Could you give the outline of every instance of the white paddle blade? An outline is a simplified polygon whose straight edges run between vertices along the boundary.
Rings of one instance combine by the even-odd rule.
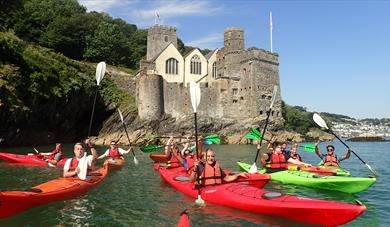
[[[118,107],[118,112],[120,116],[120,118],[123,124],[123,122],[124,122],[122,113]]]
[[[191,103],[195,114],[197,112],[197,108],[200,102],[201,95],[200,91],[200,87],[198,83],[194,82],[190,82],[190,93]]]
[[[313,114],[313,119],[316,124],[322,128],[329,129],[326,123],[320,115],[316,113]]]
[[[197,206],[204,207],[205,205],[205,201],[202,199],[200,195],[198,195],[198,197],[195,202]]]
[[[273,91],[271,102],[270,107],[271,110],[272,108],[276,98],[278,88],[275,84]]]
[[[81,180],[85,180],[86,179],[87,171],[87,167],[88,167],[86,158],[87,156],[86,157],[86,152],[85,152],[83,157],[79,160],[78,167],[80,171],[79,172],[77,175]]]
[[[102,62],[98,63],[98,64],[96,68],[96,77],[97,85],[99,86],[101,81],[103,78],[105,74],[106,68],[106,64],[105,62]]]
[[[248,172],[248,173],[253,174],[257,173],[257,168],[256,163],[253,163],[253,164],[250,168]]]
[[[134,161],[135,165],[139,165],[137,164],[139,163],[136,157],[134,155]]]

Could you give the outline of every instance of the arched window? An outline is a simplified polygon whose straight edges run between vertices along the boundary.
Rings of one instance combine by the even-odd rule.
[[[212,66],[212,76],[213,78],[217,78],[217,73],[216,62],[214,62]]]
[[[191,62],[190,73],[193,74],[201,74],[201,62],[200,58],[196,55],[195,55],[191,58]]]
[[[166,61],[166,74],[173,74],[177,75],[178,73],[178,61],[176,59],[172,58],[171,58]]]

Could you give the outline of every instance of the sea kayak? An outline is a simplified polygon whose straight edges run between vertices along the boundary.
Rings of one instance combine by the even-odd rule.
[[[119,169],[123,167],[125,163],[125,160],[120,158],[118,159],[109,159],[104,162],[107,163],[109,170]]]
[[[49,164],[41,158],[40,158],[38,154],[29,155],[25,155],[8,153],[1,153],[0,151],[0,159],[9,163],[13,163],[30,165],[34,165],[45,166]],[[65,163],[67,158],[64,158],[57,162],[57,166],[64,166]]]
[[[245,183],[227,183],[215,186],[210,186],[200,189],[201,198],[207,202],[231,207],[262,214],[274,215],[295,220],[301,222],[320,225],[331,226],[341,225],[351,221],[363,213],[367,208],[361,204],[351,204],[291,196],[260,189]],[[194,198],[198,198],[198,191],[192,182],[178,180],[180,177],[185,176],[185,172],[174,169],[168,169],[160,166],[158,170],[161,177],[179,191]]]
[[[47,203],[71,199],[85,193],[86,191],[100,183],[106,176],[108,172],[108,168],[104,167],[88,175],[86,180],[82,180],[78,178],[59,178],[36,186],[24,191],[6,191],[0,192],[0,218],[4,218]]]
[[[190,227],[190,224],[187,210],[183,211],[180,215],[180,217],[177,227]]]
[[[339,191],[347,193],[357,193],[363,191],[367,189],[376,182],[376,178],[372,177],[356,177],[334,176],[325,176],[309,172],[297,170],[297,171],[286,170],[273,173],[271,173],[271,180],[281,182],[281,183],[292,184],[314,188]],[[237,162],[237,164],[241,170],[245,171],[249,171],[251,165],[247,164],[248,163]],[[264,169],[263,169],[258,172],[262,173],[266,173]]]
[[[155,162],[166,163],[168,160],[165,154],[151,154],[149,155],[150,159],[151,159]]]

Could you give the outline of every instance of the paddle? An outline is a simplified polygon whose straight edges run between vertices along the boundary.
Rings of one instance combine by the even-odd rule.
[[[300,147],[301,147],[306,151],[311,152],[315,152],[315,145],[313,144],[301,144]]]
[[[376,176],[379,176],[379,173],[375,171],[372,167],[359,157],[347,144],[343,141],[328,127],[326,123],[320,115],[316,113],[313,114],[313,119],[316,124],[322,128],[324,128],[332,134],[346,147],[351,150],[351,151],[362,163],[366,165],[369,170]]]
[[[196,140],[189,140],[191,141],[187,141],[173,144],[169,145],[148,145],[141,147],[140,146],[140,150],[144,153],[150,153],[155,151],[160,148],[167,147],[165,146],[170,146],[179,145],[191,142],[193,142]],[[214,142],[211,140],[204,140],[203,143],[207,145]],[[195,147],[194,145],[193,147]]]
[[[37,154],[41,154],[40,153],[34,146],[33,149]]]
[[[260,146],[261,146],[263,138],[261,135],[264,135],[268,124],[269,119],[272,109],[274,102],[276,98],[277,88],[277,87],[275,84],[273,91],[271,102],[269,110],[267,114],[267,116],[266,120],[265,125],[261,134],[260,134],[260,143],[259,141]],[[257,172],[257,166],[256,164],[257,160],[260,150],[261,149],[258,149],[256,155],[255,160],[253,164],[250,168],[248,172],[253,174]]]
[[[98,91],[100,84],[100,83],[103,78],[105,74],[106,67],[106,63],[104,62],[99,62],[96,68],[96,78],[97,84],[95,92],[95,94],[92,111],[91,114],[89,127],[88,132],[88,137],[90,136],[91,132],[92,124],[94,115],[94,111],[96,103]]]
[[[123,128],[124,128],[130,147],[131,145],[130,139],[129,137],[126,126],[124,121],[123,116],[119,108],[118,109],[118,113],[119,113]],[[131,150],[134,157],[134,159],[133,159],[135,164],[137,165],[138,163],[138,161],[133,150],[133,149]]]
[[[193,109],[194,113],[195,133],[195,146],[197,159],[199,160],[198,144],[198,140],[197,115],[197,108],[200,103],[201,94],[200,92],[200,88],[199,84],[194,82],[190,82],[190,94],[191,102]],[[198,190],[198,197],[195,202],[198,206],[203,206],[205,205],[205,201],[201,198],[201,192],[199,188]]]

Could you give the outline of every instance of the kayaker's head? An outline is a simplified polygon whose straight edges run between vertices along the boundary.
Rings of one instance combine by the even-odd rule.
[[[181,154],[183,158],[190,157],[192,157],[192,152],[188,149],[186,149],[182,151]]]
[[[117,147],[116,140],[115,142],[114,140],[110,142],[110,148],[115,149],[113,148]]]
[[[206,152],[206,160],[209,165],[213,165],[215,161],[215,154],[214,150],[213,150],[209,148]]]
[[[291,147],[290,151],[292,154],[296,154],[297,153],[297,149],[294,145],[293,147]]]
[[[287,143],[285,142],[284,142],[282,144],[281,142],[281,146],[282,152],[284,149],[285,151],[287,147]]]
[[[274,142],[273,145],[274,149],[273,147],[273,152],[277,154],[281,154],[283,150],[282,151],[283,147],[282,149],[282,144],[278,142]]]
[[[76,157],[78,158],[82,158],[84,154],[84,147],[83,143],[76,143],[74,146],[74,152]]]
[[[329,155],[333,155],[335,149],[333,145],[329,145],[325,148],[327,148],[327,152]]]

